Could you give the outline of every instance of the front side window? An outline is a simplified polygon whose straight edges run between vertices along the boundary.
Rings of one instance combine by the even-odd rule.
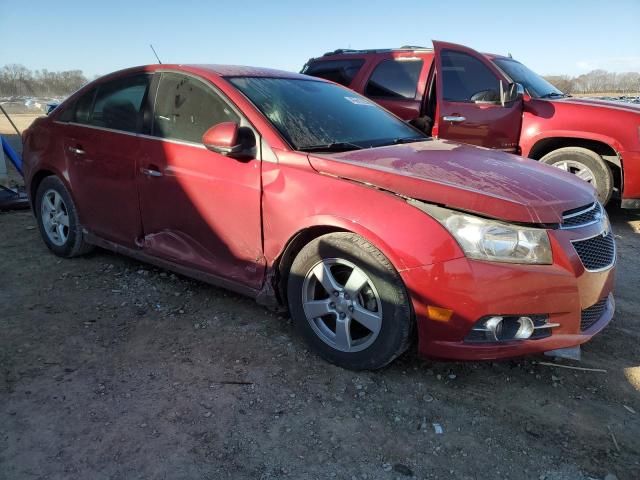
[[[159,84],[154,111],[153,124],[153,135],[163,138],[172,139],[196,143],[202,143],[202,136],[210,127],[223,122],[240,122],[240,118],[212,88],[192,77],[174,73],[163,73]]]
[[[339,60],[317,61],[310,64],[301,72],[304,74],[329,80],[345,86],[349,86],[365,62],[363,59],[350,59],[348,60]]]
[[[443,98],[448,101],[465,102],[500,102],[499,85],[499,80],[485,64],[475,57],[465,53],[445,49],[441,54],[443,90]]]
[[[395,59],[391,60],[384,60],[376,67],[371,76],[365,90],[366,95],[373,97],[399,99],[414,99],[416,94],[417,84],[418,80],[423,64],[422,60],[414,59],[406,60]]]
[[[229,81],[253,102],[256,106],[284,137],[295,150],[332,150],[336,148],[343,150],[363,148],[412,141],[425,140],[424,136],[368,99],[343,87],[322,81],[284,78],[245,77],[229,77]]]
[[[149,83],[149,75],[141,74],[112,81],[99,85],[88,124],[106,128],[131,132],[136,132],[140,125],[142,105]],[[81,109],[77,109],[77,116]]]

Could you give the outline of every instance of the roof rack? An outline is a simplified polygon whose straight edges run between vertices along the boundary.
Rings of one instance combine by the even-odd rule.
[[[407,45],[396,48],[374,49],[338,49],[324,53],[323,56],[327,56],[343,54],[367,54],[386,53],[400,51],[432,51],[433,49],[428,47]]]

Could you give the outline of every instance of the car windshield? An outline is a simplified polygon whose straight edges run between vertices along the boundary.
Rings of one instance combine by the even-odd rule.
[[[337,85],[315,80],[283,78],[249,77],[228,77],[230,82],[252,101],[254,105],[258,108],[296,150],[323,151],[342,151],[423,140],[425,136],[364,97]]]
[[[564,97],[566,95],[546,80],[521,63],[512,59],[506,58],[494,58],[493,62],[501,69],[515,82],[520,83],[533,98],[543,98]]]

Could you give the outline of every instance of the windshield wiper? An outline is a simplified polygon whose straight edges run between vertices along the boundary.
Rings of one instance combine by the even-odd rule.
[[[544,98],[561,97],[567,97],[571,95],[569,95],[564,93],[554,92],[550,92],[541,96],[540,97],[540,98]]]
[[[326,144],[314,145],[299,148],[298,150],[306,152],[318,152],[322,151],[333,152],[337,152],[353,150],[359,150],[365,148],[361,146],[353,143],[347,142],[334,142]]]
[[[428,140],[428,137],[406,137],[402,138],[397,138],[393,139],[392,143],[395,144],[400,144],[411,143],[420,142]]]

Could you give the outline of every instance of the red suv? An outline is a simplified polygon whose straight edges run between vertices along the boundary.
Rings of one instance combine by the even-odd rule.
[[[26,180],[42,237],[51,251],[66,258],[78,255],[96,245],[249,295],[265,304],[286,305],[299,329],[314,349],[331,362],[354,369],[383,367],[404,351],[417,334],[421,354],[458,359],[500,358],[575,346],[588,340],[612,319],[615,246],[608,219],[592,188],[573,176],[526,159],[499,152],[429,138],[368,99],[331,82],[302,75],[247,67],[159,65],[119,71],[89,84],[27,130],[24,140]]]
[[[571,98],[511,57],[479,53],[466,47],[449,43],[434,42],[434,49],[414,47],[376,50],[338,50],[310,60],[303,68],[302,73],[335,81],[371,98],[405,120],[409,120],[428,134],[440,138],[516,153],[557,167],[575,174],[595,187],[603,205],[616,193],[624,208],[640,208],[640,106],[606,101]]]

